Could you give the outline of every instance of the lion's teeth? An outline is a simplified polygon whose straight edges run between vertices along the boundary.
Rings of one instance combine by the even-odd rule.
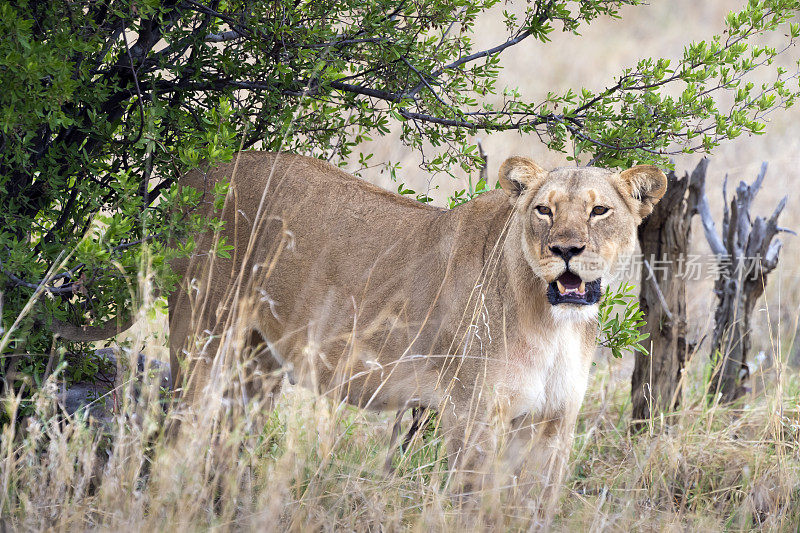
[[[558,280],[556,280],[556,281],[560,294],[564,295],[566,293],[566,289],[562,283]]]
[[[581,281],[578,291],[582,294],[585,293],[585,282],[583,281]]]

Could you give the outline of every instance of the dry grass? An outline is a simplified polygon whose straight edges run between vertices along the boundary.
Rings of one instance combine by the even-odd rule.
[[[431,530],[536,529],[543,521],[529,502],[504,489],[479,492],[469,511],[459,508],[451,496],[441,442],[435,431],[415,440],[408,452],[395,458],[396,472],[390,476],[383,472],[392,415],[370,413],[324,399],[304,390],[287,390],[268,416],[254,403],[246,411],[211,392],[199,412],[162,411],[157,387],[146,387],[137,400],[122,394],[120,411],[112,424],[104,429],[79,417],[68,421],[57,415],[52,380],[37,399],[37,415],[26,419],[23,428],[5,427],[0,448],[0,506],[5,524],[15,530],[199,530]],[[797,399],[800,383],[786,372],[769,392],[746,399],[750,403],[733,408],[706,405],[701,389],[689,389],[682,409],[667,420],[653,420],[643,435],[628,434],[627,388],[618,364],[600,359],[578,426],[568,475],[560,504],[552,517],[554,530],[748,530],[758,528],[793,532],[800,524],[800,461]]]
[[[37,414],[18,426],[5,426],[0,442],[0,525],[17,530],[209,530],[418,530],[531,529],[541,524],[541,517],[506,491],[487,491],[478,495],[476,509],[463,513],[450,497],[441,442],[435,433],[415,440],[409,452],[397,458],[395,475],[383,474],[392,416],[356,410],[301,390],[286,389],[274,411],[263,421],[255,404],[245,410],[211,394],[200,413],[163,412],[156,385],[146,388],[136,401],[130,394],[121,395],[118,416],[109,428],[81,419],[66,420],[56,412],[53,377],[37,399]],[[800,414],[798,406],[800,383],[796,370],[786,364],[798,317],[798,270],[800,246],[790,238],[754,322],[754,349],[766,352],[768,361],[753,374],[756,391],[735,407],[707,406],[704,400],[705,355],[701,350],[689,364],[682,408],[667,419],[653,419],[644,435],[628,434],[630,361],[617,361],[600,354],[579,421],[567,479],[552,525],[555,530],[751,530],[796,531],[800,526]],[[583,38],[556,36],[554,45],[523,47],[509,55],[504,79],[531,97],[571,86],[599,87],[623,67],[646,55],[678,55],[686,38],[705,38],[720,30],[723,14],[739,2],[678,0],[624,11],[624,21],[600,21],[585,30]],[[765,136],[738,140],[717,151],[708,178],[714,208],[721,209],[719,194],[722,174],[752,180],[762,159],[772,164],[760,202],[766,211],[795,186],[800,165],[800,122],[793,111],[776,115]],[[484,140],[494,170],[508,154],[531,155],[548,168],[567,163],[561,155],[549,153],[533,139],[504,133]],[[690,320],[698,337],[708,330],[713,300],[707,280],[691,287]],[[375,151],[375,160],[402,161],[405,182],[419,188],[426,180],[415,176],[414,158],[386,139],[364,151]],[[134,344],[163,355],[163,327],[160,323],[147,323],[133,332]],[[800,228],[795,202],[791,198],[783,225]],[[496,42],[491,20],[478,30],[483,42]],[[440,183],[439,200],[459,184]],[[180,421],[180,435],[166,435]],[[677,159],[679,169],[696,158]],[[696,251],[706,253],[705,245],[697,238]],[[11,398],[5,408],[13,412],[16,403]],[[386,185],[384,176],[367,176]]]

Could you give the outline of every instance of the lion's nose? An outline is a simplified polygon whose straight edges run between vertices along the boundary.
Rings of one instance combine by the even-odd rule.
[[[553,245],[549,248],[555,256],[561,257],[566,263],[573,257],[579,254],[584,251],[585,247],[586,246]]]

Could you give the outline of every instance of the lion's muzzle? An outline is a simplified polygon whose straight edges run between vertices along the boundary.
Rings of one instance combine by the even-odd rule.
[[[576,274],[568,270],[548,285],[547,294],[548,301],[553,305],[566,304],[587,305],[591,305],[598,302],[602,294],[600,278],[590,282],[585,282]]]

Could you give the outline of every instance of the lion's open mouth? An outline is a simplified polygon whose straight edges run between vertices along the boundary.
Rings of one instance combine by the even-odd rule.
[[[599,278],[590,282],[585,282],[577,275],[569,271],[567,271],[548,285],[547,295],[549,302],[553,305],[568,303],[568,304],[589,305],[596,303],[600,300],[601,294],[601,283]]]

